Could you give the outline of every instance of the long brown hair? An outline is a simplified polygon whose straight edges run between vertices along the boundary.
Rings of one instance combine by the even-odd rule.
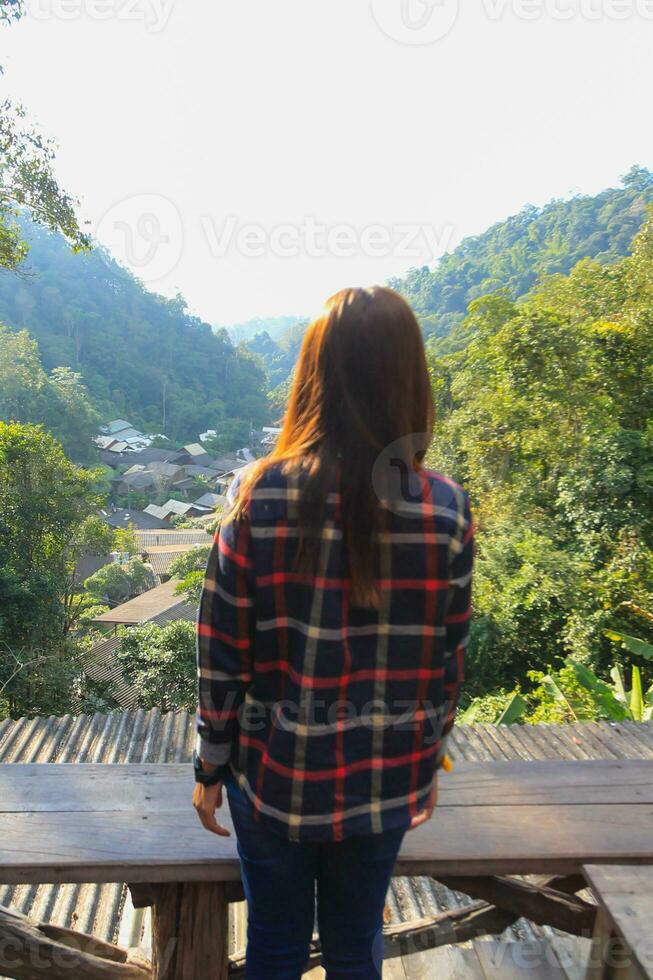
[[[314,574],[327,497],[337,478],[339,482],[343,534],[352,584],[352,602],[371,607],[379,602],[376,585],[378,536],[385,519],[371,472],[382,451],[395,442],[432,432],[434,408],[421,330],[410,307],[400,295],[387,287],[343,289],[328,300],[322,313],[306,328],[282,430],[272,453],[254,466],[243,483],[234,513],[243,510],[248,494],[265,470],[281,462],[307,471],[298,510],[299,530],[298,569]],[[416,445],[409,465],[417,465],[427,447]]]

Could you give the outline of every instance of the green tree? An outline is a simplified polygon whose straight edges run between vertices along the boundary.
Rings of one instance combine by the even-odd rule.
[[[164,711],[178,709],[192,710],[195,706],[196,696],[196,644],[194,623],[179,619],[162,627],[151,622],[135,628],[121,630],[121,643],[117,656],[127,680],[136,690],[138,706],[147,709],[157,707]]]
[[[206,567],[211,545],[195,547],[174,559],[170,566],[170,575],[181,580],[177,587],[177,592],[185,596],[189,602],[199,605]]]
[[[65,641],[67,621],[64,599],[68,588],[71,543],[98,502],[92,491],[94,474],[73,465],[65,456],[59,443],[37,426],[0,422],[0,650],[0,688],[6,710],[16,713],[50,712],[64,710],[75,670],[74,651]]]
[[[0,268],[16,269],[23,261],[29,249],[16,218],[22,213],[28,213],[32,220],[61,233],[72,247],[77,249],[89,247],[90,241],[87,235],[81,232],[75,213],[75,201],[59,187],[53,172],[54,142],[45,138],[28,123],[26,111],[23,106],[5,98],[0,104],[0,219]],[[0,27],[20,18],[24,10],[21,0],[3,0],[0,4]]]
[[[153,573],[138,556],[123,564],[112,562],[101,568],[84,582],[86,593],[96,601],[114,606],[120,604],[150,588],[155,584]]]

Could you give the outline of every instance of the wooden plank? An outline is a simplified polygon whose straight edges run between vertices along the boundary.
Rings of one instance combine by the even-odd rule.
[[[583,871],[613,929],[623,938],[641,975],[649,978],[653,977],[653,868],[637,866],[619,866],[615,867],[585,866]],[[653,827],[649,825],[649,833],[653,833]]]
[[[117,765],[78,763],[58,764],[11,764],[0,766],[0,813],[59,812],[75,813],[124,811],[189,810],[195,780],[190,764]]]
[[[653,864],[652,808],[647,805],[605,805],[583,806],[461,807],[449,806],[438,809],[434,819],[406,836],[394,874],[402,875],[463,876],[467,875],[575,873],[585,864]],[[134,882],[235,880],[239,877],[235,838],[219,838],[204,831],[189,804],[187,810],[173,810],[59,813],[48,812],[0,814],[0,880],[6,884],[22,883],[127,881]],[[230,827],[228,808],[221,810],[221,820]]]
[[[457,764],[454,772],[440,776],[438,808],[488,805],[508,807],[562,804],[567,805],[599,804],[605,802],[608,789],[613,804],[653,803],[653,767],[648,760],[511,761]],[[74,764],[15,764],[0,766],[0,812],[114,810],[154,809],[163,806],[168,810],[186,809],[192,789],[193,776],[189,764],[109,765]]]
[[[462,892],[475,899],[481,899],[514,914],[518,918],[522,916],[537,924],[550,926],[574,935],[583,936],[592,932],[596,913],[596,906],[586,902],[574,894],[569,895],[555,889],[555,883],[558,879],[554,877],[549,886],[538,885],[534,882],[510,876],[493,876],[472,877],[439,879],[450,889]],[[583,880],[579,876],[578,881],[582,887]]]

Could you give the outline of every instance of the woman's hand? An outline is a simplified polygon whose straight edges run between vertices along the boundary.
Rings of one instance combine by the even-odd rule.
[[[215,816],[215,811],[221,807],[223,802],[222,788],[224,784],[220,782],[209,787],[196,782],[193,797],[193,805],[204,828],[209,831],[220,836],[231,836],[230,831],[218,823]]]
[[[434,777],[431,791],[426,801],[425,808],[413,817],[408,829],[410,832],[429,820],[432,816],[437,803],[438,796],[437,789],[437,772]]]

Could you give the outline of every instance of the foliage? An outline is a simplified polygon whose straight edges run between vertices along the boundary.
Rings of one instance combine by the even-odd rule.
[[[198,432],[230,419],[245,419],[248,424],[264,425],[268,416],[265,375],[251,355],[233,346],[225,330],[214,333],[210,326],[188,313],[182,296],[170,299],[153,294],[98,246],[93,251],[72,255],[62,237],[21,222],[21,232],[30,243],[29,276],[18,280],[0,276],[0,318],[13,330],[24,328],[38,341],[45,371],[64,366],[79,374],[102,418],[126,418],[145,432],[163,433],[175,441],[196,440]]]
[[[23,106],[4,98],[0,103],[0,200],[0,268],[13,270],[21,265],[29,249],[16,218],[25,212],[32,220],[54,231],[58,231],[72,247],[77,249],[89,247],[89,239],[79,228],[74,207],[75,201],[59,187],[53,172],[54,150],[53,141],[46,139],[27,122],[27,114]],[[0,27],[18,19],[24,14],[23,0],[0,0]]]
[[[517,690],[509,693],[503,692],[474,699],[458,720],[462,724],[512,724],[517,722],[559,724],[600,720],[621,721],[628,719],[639,721],[653,721],[653,684],[646,695],[643,691],[641,673],[637,665],[631,668],[631,691],[626,690],[623,670],[616,665],[611,672],[611,685],[602,680],[590,669],[568,657],[564,666],[558,670],[546,672],[529,671],[529,680],[536,686],[528,694]]]
[[[404,279],[391,280],[391,285],[407,297],[419,315],[426,335],[441,338],[438,349],[441,354],[465,345],[465,331],[460,328],[469,306],[476,299],[503,289],[511,299],[527,294],[539,279],[558,273],[568,273],[581,260],[590,257],[605,266],[627,254],[632,240],[646,218],[646,207],[653,199],[653,173],[635,166],[622,180],[623,188],[607,190],[595,197],[577,196],[569,200],[555,200],[540,209],[530,205],[516,215],[496,224],[481,235],[464,240],[454,251],[444,256],[433,270],[426,267],[411,270]]]
[[[0,646],[3,652],[0,658],[0,685],[3,699],[12,713],[52,712],[66,709],[66,702],[75,668],[73,647],[66,641],[67,617],[64,602],[70,583],[70,567],[74,549],[70,546],[82,533],[86,520],[96,508],[98,502],[92,491],[94,474],[73,465],[65,456],[59,443],[37,426],[0,422]]]
[[[251,441],[251,426],[248,421],[241,419],[230,419],[219,423],[219,431],[217,435],[206,440],[204,447],[208,454],[217,457],[231,453],[249,445]]]
[[[176,591],[186,597],[189,602],[199,605],[203,583],[205,571],[210,551],[210,545],[197,547],[181,555],[172,562],[169,569],[171,577],[175,577],[181,580],[178,585]]]
[[[529,671],[561,670],[567,656],[607,679],[615,655],[606,630],[653,641],[653,619],[635,629],[636,609],[651,607],[653,593],[653,219],[637,234],[631,255],[609,267],[583,260],[568,276],[555,275],[517,303],[501,292],[472,302],[463,330],[467,342],[461,351],[439,356],[431,344],[430,368],[439,413],[429,464],[455,476],[471,490],[479,527],[474,618],[467,670],[466,694],[470,698],[527,683]],[[653,678],[651,664],[640,654],[635,661],[645,684]]]
[[[118,605],[150,588],[155,584],[152,571],[139,557],[135,557],[124,563],[110,562],[84,581],[85,592],[97,602],[107,603],[111,606]]]
[[[123,555],[133,556],[138,554],[140,550],[133,523],[129,523],[126,527],[121,527],[116,529],[113,534],[113,549]]]
[[[194,708],[196,697],[196,645],[194,624],[184,620],[179,620],[161,627],[151,622],[135,628],[120,630],[121,642],[117,656],[127,680],[136,690],[138,707],[149,709],[155,707],[165,710]]]
[[[79,375],[68,368],[54,368],[48,376],[42,367],[38,345],[25,330],[13,332],[0,324],[0,419],[7,421],[42,423],[62,444],[67,455],[79,463],[90,463],[98,456],[92,440],[97,431],[99,417],[91,405],[88,395]]]

